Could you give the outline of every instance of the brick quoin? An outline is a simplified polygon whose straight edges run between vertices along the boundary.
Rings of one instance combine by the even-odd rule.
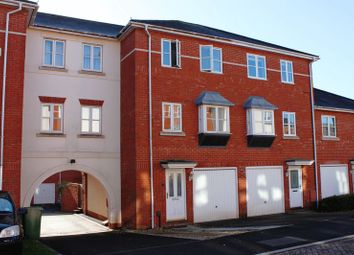
[[[150,30],[152,40],[153,146],[154,191],[155,211],[161,211],[163,226],[166,222],[165,171],[160,165],[160,160],[177,159],[192,160],[198,163],[197,167],[237,167],[240,218],[247,216],[245,168],[249,166],[283,166],[284,174],[285,208],[290,209],[288,179],[285,173],[287,167],[284,162],[290,158],[314,159],[312,132],[310,91],[309,60],[264,51],[188,37]],[[130,53],[121,64],[122,81],[121,85],[122,95],[122,118],[126,122],[122,127],[121,139],[122,153],[122,205],[123,225],[146,229],[151,223],[150,201],[149,154],[148,74],[147,35],[143,29],[137,28],[123,38],[121,46],[122,59]],[[230,126],[231,138],[225,148],[207,148],[198,146],[198,108],[193,101],[204,91],[216,91],[236,105],[230,108]],[[199,58],[199,46],[204,44],[222,48],[224,62],[234,62],[246,65],[246,52],[266,56],[267,68],[280,70],[280,58],[293,61],[294,72],[303,74],[294,76],[295,85],[287,85],[280,82],[280,72],[267,71],[267,81],[251,79],[247,78],[247,68],[243,66],[223,64],[223,74],[201,73],[199,59],[186,58],[185,55]],[[249,96],[261,96],[279,108],[275,113],[275,126],[276,138],[271,148],[248,148],[246,137],[246,112],[242,105]],[[183,128],[186,136],[159,136],[162,128],[161,102],[173,102],[182,104]],[[156,53],[161,50],[161,38],[181,41],[181,69],[161,67],[161,55]],[[314,166],[303,167],[304,207],[311,207],[316,198],[315,191]],[[283,140],[282,129],[282,111],[296,111],[298,140]],[[193,222],[192,181],[188,180],[191,169],[187,169],[186,176],[187,222]]]
[[[20,190],[21,174],[22,130],[23,99],[24,79],[24,72],[25,50],[26,36],[17,34],[9,34],[8,49],[7,81],[6,94],[4,142],[4,158],[3,181],[3,189],[10,192],[16,205],[20,206]],[[10,32],[26,33],[27,24],[29,13],[27,9],[10,16]],[[7,12],[18,8],[0,5],[0,30],[5,32],[6,16]],[[2,96],[3,62],[5,57],[2,55],[0,59],[0,76],[1,80],[0,95],[0,101]],[[5,49],[5,33],[0,31],[0,48]],[[0,108],[1,111],[1,103]]]

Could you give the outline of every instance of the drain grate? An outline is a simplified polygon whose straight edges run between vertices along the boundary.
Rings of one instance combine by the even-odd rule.
[[[284,237],[260,241],[258,243],[273,247],[284,246],[298,243],[302,242],[306,242],[308,240],[297,237],[290,236],[286,236]]]

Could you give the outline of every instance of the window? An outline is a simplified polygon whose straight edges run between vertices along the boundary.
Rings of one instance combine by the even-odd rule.
[[[228,107],[220,106],[202,105],[200,108],[200,133],[229,133],[230,128],[229,125],[229,109]]]
[[[180,42],[177,40],[173,41],[164,39],[162,39],[162,56],[161,54],[162,60],[162,66],[169,67],[180,67],[180,57],[181,59],[180,52]]]
[[[100,134],[101,132],[101,107],[95,106],[82,106],[81,109],[81,133],[94,134]]]
[[[181,132],[182,130],[182,115],[181,108],[182,108],[181,104],[171,103],[164,103],[162,104],[163,116],[163,131],[170,132]]]
[[[102,46],[84,44],[83,47],[83,70],[89,71],[102,72]]]
[[[41,109],[41,132],[56,133],[62,133],[63,131],[63,105],[61,104],[42,104]]]
[[[283,112],[283,134],[286,136],[296,136],[296,120],[295,113],[293,112]]]
[[[250,108],[247,112],[248,135],[273,135],[275,134],[274,127],[274,114],[273,110],[251,109]]]
[[[266,61],[264,56],[255,55],[251,54],[247,54],[247,59],[248,73],[248,77],[251,78],[261,79],[266,80]]]
[[[50,66],[55,67],[64,68],[64,49],[65,45],[64,41],[55,40],[49,39],[45,39],[44,42],[44,57],[43,64],[46,66]]]
[[[201,70],[203,71],[217,73],[222,73],[222,50],[219,48],[214,48],[213,46],[209,45],[204,45],[200,46],[200,60]]]
[[[322,133],[323,137],[336,137],[336,121],[334,116],[322,116]]]
[[[282,60],[280,61],[281,71],[281,81],[284,83],[288,83],[292,84],[294,82],[293,75],[293,63],[290,61]]]

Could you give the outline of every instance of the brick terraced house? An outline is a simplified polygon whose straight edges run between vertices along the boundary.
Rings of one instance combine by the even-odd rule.
[[[81,174],[84,212],[102,220],[107,219],[111,227],[151,228],[182,223],[193,223],[281,213],[298,208],[312,208],[320,198],[353,192],[354,146],[354,100],[313,88],[312,63],[318,60],[318,56],[201,25],[171,20],[132,20],[125,26],[90,21],[37,12],[38,4],[27,1],[0,0],[2,30],[0,41],[2,50],[1,63],[9,56],[0,75],[7,66],[5,106],[3,172],[0,183],[14,195],[17,205],[28,206],[43,184],[55,179],[60,172],[75,171]],[[13,10],[19,11],[9,16],[9,34],[6,30],[6,13]],[[6,33],[10,39],[6,45]]]

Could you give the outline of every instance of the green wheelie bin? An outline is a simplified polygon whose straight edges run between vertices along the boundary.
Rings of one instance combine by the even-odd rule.
[[[38,240],[40,236],[41,222],[42,213],[43,209],[40,207],[28,207],[30,208],[25,208],[27,209],[27,213],[25,215],[24,229],[25,237],[32,240]]]

